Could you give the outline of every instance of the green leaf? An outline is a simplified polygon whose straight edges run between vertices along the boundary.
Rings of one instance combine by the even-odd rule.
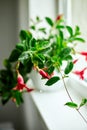
[[[45,17],[45,18],[47,22],[50,26],[53,26],[53,22],[51,18],[47,17]]]
[[[75,40],[73,41],[77,41],[84,42],[86,41],[82,38],[77,37],[73,39]]]
[[[75,29],[75,35],[80,35],[81,34],[79,26],[76,26]]]
[[[23,52],[18,59],[22,64],[26,64],[28,61],[30,57],[29,53],[25,52]]]
[[[45,59],[44,55],[39,53],[38,54],[34,54],[32,58],[32,62],[38,65],[39,68],[43,68],[44,67]]]
[[[60,57],[64,58],[70,54],[71,50],[71,48],[69,47],[65,47],[67,48],[63,48],[60,53]]]
[[[23,103],[22,93],[17,90],[13,91],[12,92],[13,99],[14,97],[16,100],[16,105],[18,106],[22,103]]]
[[[43,55],[39,53],[40,54],[35,55],[35,59],[40,61],[37,62],[41,62],[44,63],[45,62],[45,58],[44,55]]]
[[[85,104],[86,106],[87,100],[87,99],[84,98],[84,100],[83,98],[80,104],[80,107],[84,106]]]
[[[30,26],[31,29],[34,30],[36,29],[34,25]]]
[[[49,74],[49,75],[53,73],[54,69],[54,68],[51,64],[46,72]]]
[[[59,29],[63,29],[65,27],[62,25],[57,25],[56,28]]]
[[[57,76],[55,76],[51,78],[46,82],[45,86],[46,85],[51,86],[52,85],[61,79]]]
[[[66,105],[72,108],[77,108],[78,106],[76,103],[72,102],[68,102],[64,105]]]
[[[11,96],[10,92],[4,92],[2,95],[2,100],[1,100],[3,105],[7,103]]]
[[[42,33],[46,34],[46,28],[40,28],[38,29],[40,32],[44,32]]]
[[[66,28],[68,31],[71,37],[72,35],[73,37],[73,30],[70,26],[66,26]]]
[[[5,59],[3,62],[4,66],[8,69],[11,69],[11,65],[8,59]]]
[[[75,32],[79,32],[80,30],[79,26],[76,26],[75,31]]]
[[[64,60],[68,60],[66,61],[71,60],[73,59],[71,55],[66,55],[68,56],[64,57]]]
[[[36,20],[39,21],[40,21],[40,19],[37,15],[36,17]]]
[[[10,97],[10,93],[9,92],[5,92],[2,96],[3,99],[6,100]]]
[[[31,50],[35,49],[36,45],[36,40],[37,39],[33,38],[31,40],[30,38],[29,45],[29,46]]]
[[[20,33],[20,38],[22,41],[27,39],[27,38],[31,39],[32,35],[28,30],[21,30]]]
[[[18,49],[14,49],[11,53],[10,58],[9,56],[9,61],[12,62],[14,62],[18,60],[18,58],[20,55],[21,54],[19,50]]]
[[[18,43],[17,45],[16,43],[16,48],[21,51],[24,51],[25,49],[25,48],[24,44],[20,43]]]
[[[64,39],[63,33],[60,29],[59,34],[62,40]]]
[[[64,71],[65,73],[66,74],[70,73],[73,68],[73,63],[72,62],[68,62],[68,63]]]
[[[19,70],[19,71],[24,78],[27,76],[27,73],[30,73],[32,69],[33,65],[33,64],[30,59],[29,62],[28,60],[26,64],[24,64],[20,63]],[[28,76],[28,78],[29,78],[29,77]],[[25,81],[25,80],[24,79],[24,81]]]

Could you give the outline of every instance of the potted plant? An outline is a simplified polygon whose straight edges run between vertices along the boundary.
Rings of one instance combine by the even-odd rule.
[[[38,17],[37,16],[34,22],[32,19],[32,23],[29,30],[21,30],[20,33],[20,39],[19,44],[18,42],[8,58],[4,60],[3,65],[4,63],[4,69],[0,69],[0,95],[2,104],[8,103],[9,99],[10,99],[15,102],[17,106],[21,104],[23,102],[23,98],[22,96],[24,92],[30,92],[34,90],[34,88],[29,88],[26,84],[26,83],[29,79],[29,74],[33,71],[38,73],[42,78],[43,79],[41,80],[46,79],[45,85],[49,87],[58,82],[62,80],[66,91],[70,99],[70,102],[68,102],[64,105],[68,105],[68,106],[76,109],[82,117],[83,118],[85,122],[87,122],[84,117],[83,117],[79,111],[80,107],[86,104],[87,100],[86,98],[82,100],[80,105],[79,106],[75,103],[73,101],[70,95],[66,86],[65,79],[72,70],[74,65],[78,60],[79,59],[74,59],[74,54],[75,56],[76,52],[74,48],[78,42],[85,42],[85,40],[79,36],[81,35],[80,29],[77,25],[74,30],[71,26],[66,25],[63,15],[59,15],[54,21],[50,18],[49,17],[45,17],[45,22],[48,24],[49,28],[41,26],[42,20]],[[74,72],[82,77],[84,72],[86,68],[82,70],[84,71]],[[87,56],[86,52],[81,52],[82,55]],[[56,71],[56,76],[55,74]]]

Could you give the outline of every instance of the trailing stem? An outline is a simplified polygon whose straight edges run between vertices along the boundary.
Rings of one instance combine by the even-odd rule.
[[[68,90],[63,76],[60,70],[61,77],[65,88],[65,89],[68,96],[71,102],[73,103],[73,100]],[[79,110],[78,108],[75,108],[76,110],[85,122],[87,125],[87,120],[85,118]]]

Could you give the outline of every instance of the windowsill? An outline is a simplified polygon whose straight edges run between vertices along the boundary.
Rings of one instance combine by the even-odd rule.
[[[31,94],[32,100],[34,103],[36,107],[37,108],[42,120],[45,124],[47,128],[47,130],[56,130],[58,129],[63,130],[67,130],[65,129],[69,130],[73,129],[75,130],[79,129],[80,130],[85,130],[87,129],[87,125],[86,124],[77,112],[73,109],[63,105],[65,104],[65,103],[69,101],[70,101],[68,97],[64,88],[65,87],[60,87],[62,88],[58,88],[58,91],[48,91],[50,92],[43,91],[45,92],[33,91]],[[71,95],[73,99],[76,103],[79,103],[82,97],[83,96],[79,94],[76,90],[72,87],[74,84],[72,85],[72,83],[75,83],[75,85],[79,87],[78,83],[79,82],[75,80],[77,79],[73,79],[72,76],[71,76],[67,82],[67,86]],[[86,116],[86,111],[85,109],[87,108],[81,108],[81,110],[84,116],[85,114]],[[81,85],[82,87],[82,84]]]
[[[81,79],[77,76],[75,74],[71,74],[69,80],[71,88],[75,90],[74,91],[78,92],[80,96],[81,95],[83,98],[87,98],[87,81]]]

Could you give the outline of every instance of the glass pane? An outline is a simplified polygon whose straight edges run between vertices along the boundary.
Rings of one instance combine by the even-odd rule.
[[[85,39],[87,41],[87,4],[87,0],[74,0],[70,1],[72,2],[72,24],[73,26],[78,25],[79,25],[81,29],[82,35]],[[76,48],[81,51],[82,50],[87,51],[87,43],[86,41],[86,43],[79,43],[79,46]]]
[[[29,17],[31,18],[35,18],[36,16],[40,16],[42,18],[48,16],[52,18],[55,18],[56,16],[56,0],[29,0]]]

